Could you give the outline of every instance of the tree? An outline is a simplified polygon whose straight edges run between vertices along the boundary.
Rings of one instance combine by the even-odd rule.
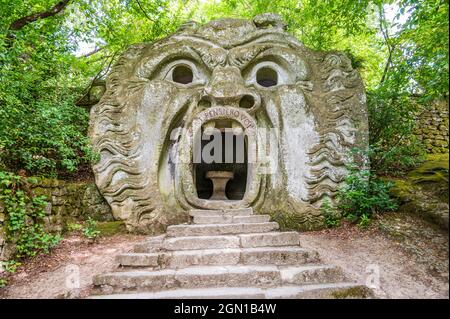
[[[0,0],[0,161],[9,170],[25,169],[28,173],[59,176],[82,169],[95,157],[89,150],[89,142],[86,136],[89,107],[96,102],[95,90],[104,83],[105,77],[120,52],[133,43],[157,40],[176,30],[184,21],[195,20],[202,23],[219,17],[237,17],[250,18],[264,12],[278,12],[288,24],[290,32],[311,48],[321,50],[343,50],[351,57],[354,67],[358,68],[366,84],[370,116],[370,143],[375,149],[372,162],[375,168],[404,167],[415,163],[421,147],[411,137],[416,109],[431,100],[448,95],[448,2],[444,0],[363,0],[359,1],[347,0],[272,0],[223,0],[219,1],[173,0]],[[79,55],[78,50],[87,44],[92,45],[92,50]],[[397,10],[394,20],[385,13]]]

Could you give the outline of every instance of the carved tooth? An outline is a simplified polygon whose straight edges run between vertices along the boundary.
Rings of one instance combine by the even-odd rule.
[[[237,122],[233,121],[232,124],[232,128],[234,136],[235,135],[239,135],[243,133],[243,131],[241,125]]]
[[[211,121],[207,123],[206,122],[203,126],[204,132],[204,134],[209,135],[213,134],[214,129],[215,127],[215,123],[216,125],[215,121]]]

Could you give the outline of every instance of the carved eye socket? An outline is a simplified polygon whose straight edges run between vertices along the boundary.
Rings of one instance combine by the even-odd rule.
[[[184,84],[188,84],[193,82],[194,75],[193,74],[192,70],[189,66],[185,65],[176,65],[172,71],[172,81],[177,83]]]
[[[183,86],[193,85],[200,84],[204,83],[208,77],[205,69],[194,61],[185,59],[181,59],[172,62],[164,66],[162,70],[159,74],[163,74],[162,75],[164,79]]]
[[[247,85],[255,85],[260,88],[267,88],[269,89],[274,88],[280,85],[291,83],[291,80],[286,68],[279,64],[272,61],[263,61],[254,65],[243,71],[243,75]]]
[[[274,86],[278,84],[278,75],[277,71],[269,67],[262,67],[257,70],[256,75],[256,82],[260,85],[264,87],[270,87]]]

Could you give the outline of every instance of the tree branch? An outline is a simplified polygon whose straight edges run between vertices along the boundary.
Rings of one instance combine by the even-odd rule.
[[[38,20],[47,18],[48,17],[54,16],[60,12],[63,11],[70,1],[71,0],[60,0],[56,5],[49,9],[49,10],[37,13],[32,14],[21,18],[11,23],[9,30],[19,30],[21,29],[28,24]]]
[[[118,52],[116,51],[109,57],[112,59],[110,59],[108,64],[105,70],[105,65],[107,62],[104,63],[97,74],[94,77],[87,88],[86,88],[85,92],[75,103],[75,105],[80,106],[92,106],[92,105],[97,103],[98,102],[92,103],[84,103],[84,102],[87,97],[89,101],[91,99],[89,98],[92,88],[98,84],[97,86],[101,86],[105,82],[101,80],[102,77],[108,73],[111,67]]]
[[[84,54],[78,57],[82,58],[86,58],[91,56],[97,53],[105,48],[105,46],[103,47],[98,47],[94,49],[94,50]]]
[[[386,45],[388,49],[388,56],[383,72],[380,82],[380,85],[383,84],[387,76],[390,67],[392,62],[393,52],[395,48],[395,45],[392,45],[391,42],[387,26],[384,24],[386,23],[384,9],[380,3],[379,8],[379,12],[380,18],[379,16],[380,22],[379,20],[380,29],[383,35]]]
[[[140,9],[143,13],[147,19],[153,22],[155,22],[155,20],[150,17],[146,12],[142,6],[139,0],[135,0],[137,3]]]

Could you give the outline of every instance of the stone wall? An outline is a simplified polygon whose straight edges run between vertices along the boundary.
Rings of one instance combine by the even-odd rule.
[[[47,221],[49,225],[55,225],[55,230],[63,230],[64,223],[70,220],[86,219],[87,217],[91,217],[96,220],[103,221],[109,221],[113,219],[110,208],[99,192],[94,183],[74,183],[51,179],[40,179],[36,185],[32,188],[35,195],[45,195],[49,202],[47,210],[49,214]]]
[[[449,145],[449,124],[448,99],[442,99],[444,100],[435,101],[421,113],[417,120],[417,125],[416,134],[419,139],[422,140],[427,148],[427,153],[448,153]]]
[[[38,178],[36,184],[31,185],[31,189],[35,195],[41,195],[46,196],[48,203],[46,208],[45,227],[47,231],[56,232],[60,233],[64,231],[68,223],[80,220],[84,220],[90,217],[99,221],[113,221],[110,207],[99,193],[97,188],[93,182],[87,182],[75,183],[52,179],[46,179]],[[7,246],[5,239],[4,223],[7,216],[0,202],[0,260],[5,260],[10,254],[9,249],[5,249]]]

